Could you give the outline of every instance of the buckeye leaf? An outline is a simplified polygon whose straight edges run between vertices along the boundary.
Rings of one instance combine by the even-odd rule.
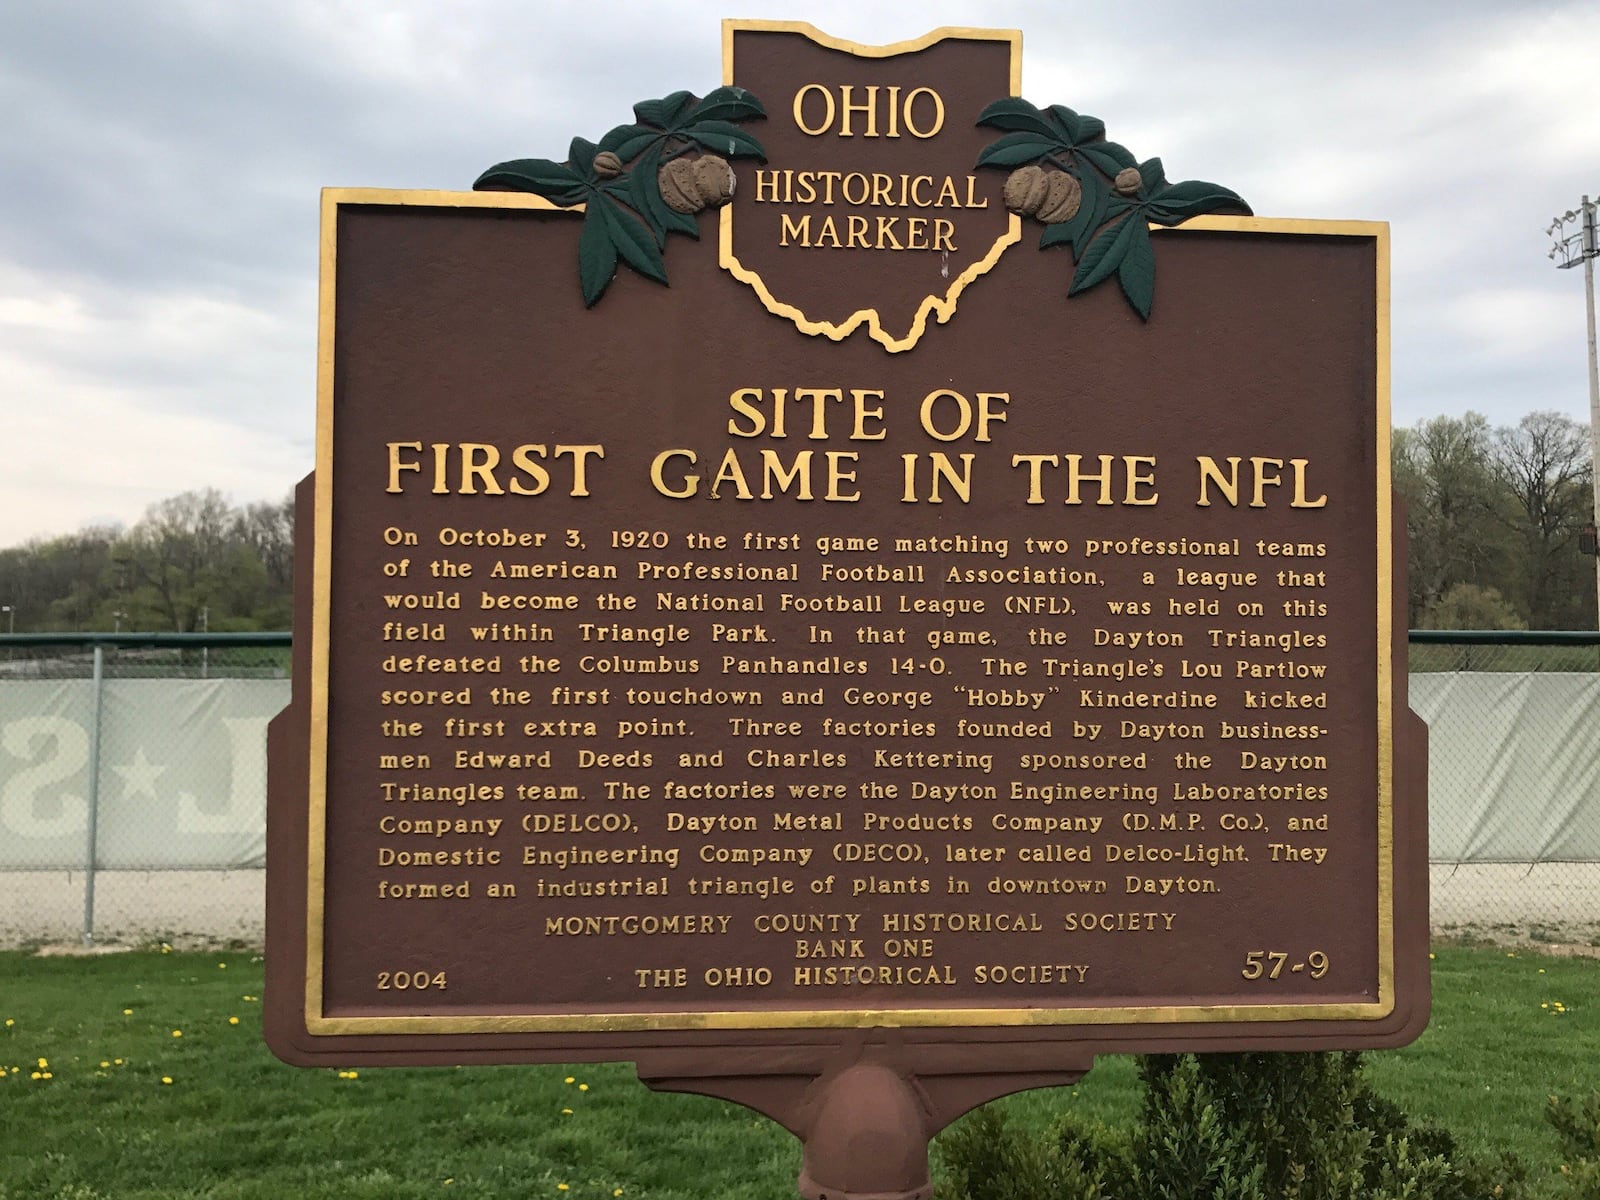
[[[1040,237],[1039,246],[1040,250],[1063,244],[1070,244],[1072,237],[1072,226],[1084,215],[1081,206],[1079,212],[1068,222],[1053,223],[1046,226]]]
[[[626,163],[638,155],[647,147],[662,136],[661,132],[644,126],[635,124],[616,127],[605,135],[598,144],[598,150],[616,153],[621,160]]]
[[[1113,220],[1128,212],[1135,210],[1141,206],[1141,202],[1117,194],[1110,197],[1105,210],[1105,219]]]
[[[683,136],[691,139],[706,149],[729,158],[752,157],[766,161],[764,150],[759,141],[733,123],[717,120],[706,120],[686,126],[680,131]]]
[[[1208,182],[1191,180],[1174,184],[1152,197],[1147,206],[1147,211],[1151,220],[1163,225],[1175,225],[1193,216],[1211,213],[1234,213],[1251,216],[1252,210],[1236,193],[1220,185]]]
[[[660,193],[658,177],[662,159],[662,148],[658,145],[650,149],[639,158],[628,175],[629,202],[646,220],[655,234],[657,243],[664,246],[666,233],[673,230],[698,239],[698,226],[692,217],[676,212],[666,204]]]
[[[592,166],[594,157],[598,152],[598,146],[580,137],[574,137],[569,144],[569,165],[585,182],[593,176]]]
[[[1129,216],[1123,223],[1135,227],[1129,236],[1130,240],[1118,267],[1118,279],[1124,295],[1142,319],[1148,320],[1153,301],[1155,278],[1155,259],[1147,226],[1138,213]]]
[[[1166,179],[1162,162],[1158,156],[1138,165],[1141,177],[1140,196],[1149,197],[1169,187]]]
[[[660,250],[650,232],[641,222],[632,218],[615,202],[603,200],[595,205],[601,212],[611,242],[622,259],[637,272],[664,285],[667,281],[664,263]]]
[[[605,215],[612,205],[598,199],[587,208],[579,242],[579,269],[580,285],[586,307],[592,307],[605,291],[615,274],[617,266],[617,250],[612,238]]]
[[[1105,128],[1103,121],[1095,117],[1079,114],[1063,105],[1051,105],[1050,112],[1054,120],[1067,135],[1069,140],[1074,144],[1090,141],[1104,136]]]
[[[1081,257],[1069,288],[1068,296],[1075,295],[1100,283],[1118,269],[1136,235],[1133,231],[1144,229],[1138,214],[1130,214],[1119,223],[1101,234],[1089,243]]]
[[[583,201],[585,180],[567,166],[544,159],[518,159],[495,164],[480,175],[473,185],[474,190],[510,190],[531,192],[561,204],[573,204]]]
[[[633,106],[636,119],[641,123],[665,130],[674,128],[692,106],[694,98],[690,92],[679,91],[661,99],[641,101]]]
[[[1004,130],[1036,133],[1053,139],[1057,132],[1036,107],[1026,100],[1019,97],[1008,97],[989,104],[980,115],[975,124]]]
[[[1111,193],[1106,181],[1094,170],[1084,170],[1079,178],[1084,188],[1079,213],[1070,224],[1073,228],[1071,239],[1074,259],[1081,259],[1095,232],[1105,220]]]
[[[759,99],[752,93],[742,88],[725,86],[711,91],[688,113],[687,120],[692,123],[708,120],[736,121],[765,116],[765,111]]]
[[[1048,226],[1040,240],[1040,249],[1059,244],[1071,244],[1075,258],[1079,254],[1081,247],[1099,221],[1096,207],[1088,202],[1086,194],[1076,214],[1069,220]]]
[[[1122,170],[1137,165],[1133,155],[1118,143],[1107,141],[1077,146],[1077,150],[1107,176],[1113,178]]]
[[[1057,138],[1026,131],[1015,131],[1003,135],[984,148],[974,166],[1015,167],[1038,161],[1054,151],[1068,148]]]

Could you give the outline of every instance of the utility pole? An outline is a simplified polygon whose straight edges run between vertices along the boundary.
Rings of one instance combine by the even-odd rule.
[[[1554,240],[1549,256],[1560,269],[1571,269],[1581,262],[1584,269],[1587,322],[1588,372],[1591,430],[1591,472],[1596,522],[1600,522],[1600,370],[1597,366],[1594,260],[1600,252],[1596,234],[1596,204],[1585,194],[1577,211],[1570,210],[1554,219],[1546,231]],[[1596,555],[1597,604],[1600,604],[1600,555]],[[1576,231],[1568,232],[1569,223],[1577,226]]]

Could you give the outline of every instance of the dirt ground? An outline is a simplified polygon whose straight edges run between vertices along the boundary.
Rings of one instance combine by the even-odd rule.
[[[180,948],[237,944],[260,947],[264,936],[264,871],[258,870],[231,871],[98,872],[95,878],[93,905],[94,943],[101,945],[140,945],[163,941]],[[84,944],[85,875],[82,871],[0,873],[0,948]]]
[[[1565,952],[1600,954],[1600,864],[1497,864],[1454,867],[1438,864],[1431,869],[1431,917],[1435,936],[1565,948]],[[164,941],[176,946],[261,945],[264,925],[264,871],[250,870],[227,872],[100,872],[94,881],[94,945],[138,945]],[[0,873],[0,948],[84,945],[85,877],[82,872]]]
[[[1431,870],[1431,920],[1435,936],[1542,947],[1554,953],[1583,954],[1600,957],[1600,863],[1555,863],[1547,864],[1496,864],[1463,866],[1435,865]]]

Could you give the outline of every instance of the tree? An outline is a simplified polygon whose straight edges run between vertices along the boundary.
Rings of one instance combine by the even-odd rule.
[[[224,496],[215,489],[186,492],[153,504],[117,548],[116,562],[131,589],[130,601],[154,613],[159,621],[176,632],[193,632],[199,627],[202,612],[207,614],[224,590],[230,569],[238,570],[233,513]]]
[[[14,623],[17,632],[90,627],[96,621],[104,594],[104,580],[115,542],[121,531],[116,526],[97,526],[52,539],[38,539],[0,552],[0,601],[14,608],[7,627]]]
[[[1528,628],[1527,623],[1496,589],[1465,583],[1455,583],[1441,597],[1421,614],[1420,627],[1443,630],[1522,630]]]
[[[247,602],[241,597],[235,605],[239,614],[249,613],[256,629],[286,629],[291,626],[293,613],[294,502],[292,493],[280,501],[255,503],[246,507],[236,518],[236,536],[259,566],[261,583],[257,594]]]
[[[1595,595],[1593,562],[1576,550],[1578,529],[1593,518],[1592,467],[1587,428],[1556,412],[1543,411],[1526,415],[1515,427],[1496,429],[1490,449],[1490,468],[1515,502],[1511,517],[1515,568],[1508,583],[1518,589],[1513,592],[1531,627],[1545,629],[1595,625]]]
[[[1498,582],[1509,552],[1506,520],[1507,498],[1490,464],[1491,430],[1483,416],[1472,412],[1463,417],[1439,417],[1419,423],[1414,429],[1396,430],[1393,445],[1394,484],[1407,501],[1407,526],[1410,548],[1408,591],[1410,618],[1414,625],[1457,582],[1493,587]]]
[[[112,526],[86,528],[76,533],[0,550],[0,603],[10,605],[17,632],[154,629],[231,631],[288,629],[292,618],[293,507],[291,498],[234,509],[219,491],[188,492],[153,504],[131,531]]]

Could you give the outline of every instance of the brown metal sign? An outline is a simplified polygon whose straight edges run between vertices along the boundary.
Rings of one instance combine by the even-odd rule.
[[[637,123],[573,148],[567,163],[520,159],[485,174],[540,193],[326,192],[318,462],[303,497],[295,703],[272,729],[268,1041],[295,1063],[635,1060],[653,1083],[735,1097],[826,1143],[839,1081],[921,1113],[921,1137],[982,1098],[1076,1077],[1098,1051],[1382,1046],[1410,1041],[1427,1022],[1425,732],[1406,708],[1402,568],[1388,478],[1388,231],[1382,224],[1259,220],[1216,184],[1168,183],[1158,159],[1135,163],[1094,118],[1016,98],[1016,35],[943,32],[893,50],[852,47],[795,26],[728,25],[724,89],[640,104]]]

